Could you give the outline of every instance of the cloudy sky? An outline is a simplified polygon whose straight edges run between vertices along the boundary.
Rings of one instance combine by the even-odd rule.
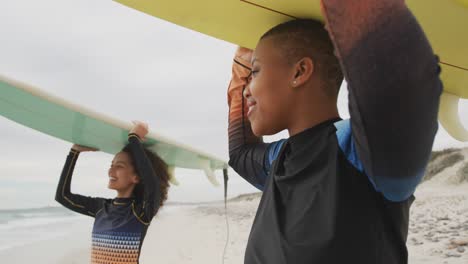
[[[127,8],[111,1],[70,0],[16,1],[3,1],[0,5],[0,74],[39,87],[45,91],[96,111],[126,121],[137,119],[148,122],[151,129],[168,137],[210,153],[227,160],[227,117],[226,90],[230,77],[231,60],[236,46],[171,24]],[[71,144],[26,128],[0,116],[0,208],[29,207],[56,205],[53,200],[55,188],[67,153]],[[102,153],[86,153],[80,157],[74,176],[72,191],[91,195],[111,197],[115,194],[107,189],[107,169],[112,157]],[[222,199],[222,189],[212,187],[200,171],[176,170],[176,175],[182,185],[171,189],[170,201],[196,201]],[[255,190],[231,171],[231,196]],[[441,128],[433,148],[468,146],[452,139]],[[344,88],[340,98],[339,107],[343,117],[347,117],[346,92]],[[468,116],[468,102],[464,101],[460,109],[462,116]],[[284,134],[266,139],[273,140]],[[463,122],[468,127],[468,119]]]

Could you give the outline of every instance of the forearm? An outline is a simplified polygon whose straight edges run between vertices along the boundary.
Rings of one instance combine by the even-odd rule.
[[[232,71],[232,78],[228,90],[229,120],[228,132],[229,140],[229,165],[242,177],[252,184],[261,189],[265,182],[266,174],[264,167],[264,158],[269,144],[263,143],[262,137],[257,137],[253,134],[250,123],[246,116],[247,108],[243,94],[244,89],[247,84],[247,79],[250,74],[250,60],[252,52],[246,49],[240,48],[236,53],[233,64]]]
[[[246,116],[248,109],[243,96],[243,92],[248,82],[247,78],[250,75],[251,69],[250,59],[252,55],[251,51],[240,47],[237,51],[233,61],[232,72],[232,78],[228,90],[229,120],[228,134],[229,136],[229,152],[230,154],[234,152],[239,148],[247,144],[263,143],[262,137],[257,137],[253,134],[249,120]]]
[[[160,179],[157,175],[152,165],[150,160],[145,153],[144,148],[139,137],[135,134],[131,133],[128,138],[129,144],[129,148],[137,171],[144,188],[143,203],[142,208],[147,216],[148,217],[152,217],[154,212],[159,208],[161,198],[159,194],[160,184]]]
[[[353,132],[362,150],[368,150],[374,155],[386,155],[372,158],[391,162],[393,160],[406,160],[413,161],[423,156],[427,157],[430,152],[433,139],[437,129],[437,117],[439,98],[442,88],[437,60],[424,33],[414,17],[402,1],[392,0],[337,1],[323,1],[328,20],[328,26],[338,52],[350,90],[350,109]],[[373,175],[375,167],[367,163],[366,167]],[[360,14],[354,14],[355,10],[360,10]],[[412,171],[410,163],[406,168]]]
[[[366,173],[374,179],[376,186],[385,185],[383,182],[389,179],[400,179],[421,177],[428,160],[437,128],[437,114],[442,84],[439,78],[440,70],[437,59],[422,29],[403,1],[399,0],[382,1],[378,0],[348,1],[323,0],[323,9],[327,18],[327,26],[340,59],[348,85],[352,131],[358,154],[363,163]]]
[[[76,162],[80,152],[76,150],[71,149],[65,164],[57,187],[55,200],[67,208],[78,213],[94,217],[99,210],[101,209],[104,202],[104,198],[97,198],[85,196],[77,194],[73,194],[71,191],[71,185],[72,177]]]
[[[73,173],[77,158],[79,157],[79,152],[71,149],[68,155],[60,177],[58,185],[56,191],[56,195],[55,197],[56,201],[65,206],[67,206],[71,204],[68,197],[72,196],[71,195],[71,182]]]

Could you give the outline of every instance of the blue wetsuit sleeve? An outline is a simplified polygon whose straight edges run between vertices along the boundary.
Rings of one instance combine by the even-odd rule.
[[[422,29],[403,1],[387,1],[365,0],[348,2],[324,1],[324,9],[327,16],[327,25],[340,59],[349,90],[350,123],[340,124],[349,138],[342,142],[355,161],[354,165],[363,170],[378,191],[391,201],[403,201],[410,197],[421,180],[428,162],[438,125],[437,118],[439,99],[442,89],[442,84],[439,77],[440,69],[438,62]],[[363,11],[358,17],[351,15],[354,9]],[[353,6],[362,4],[362,8]],[[357,33],[350,36],[349,32]]]
[[[366,172],[364,165],[358,154],[356,144],[352,132],[350,120],[343,120],[334,124],[337,129],[337,137],[340,149],[342,150],[348,161],[351,164],[360,172],[366,175],[376,191],[382,193],[387,200],[396,202],[405,200],[413,194],[416,187],[423,177],[423,173],[419,173],[412,176],[401,179],[397,178],[393,181],[392,178],[384,178],[377,175],[373,177]]]
[[[58,186],[56,192],[55,200],[67,208],[78,213],[94,217],[104,204],[105,200],[104,198],[99,198],[91,197],[75,194],[71,192],[71,184],[73,172],[75,167],[79,152],[72,149],[67,157],[64,167],[62,171]]]
[[[138,135],[132,133],[128,135],[129,147],[134,165],[143,187],[143,199],[142,204],[133,209],[140,221],[148,225],[159,209],[161,202],[161,196],[159,191],[160,187],[160,179],[157,175],[152,165],[150,160],[145,153],[144,148]]]

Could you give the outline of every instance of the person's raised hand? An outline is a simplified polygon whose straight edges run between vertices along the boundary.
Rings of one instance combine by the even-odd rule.
[[[143,140],[144,138],[148,133],[148,124],[145,123],[140,121],[132,121],[133,125],[133,126],[129,133],[131,134],[132,133],[136,134],[139,138]]]

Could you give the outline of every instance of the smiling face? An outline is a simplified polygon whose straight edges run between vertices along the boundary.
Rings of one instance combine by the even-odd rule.
[[[133,168],[132,162],[128,153],[124,152],[119,152],[114,158],[108,172],[109,179],[108,188],[115,190],[119,192],[128,192],[129,189],[133,190],[134,186],[139,182],[139,178],[135,171],[134,166]]]
[[[254,134],[258,136],[269,135],[277,133],[286,128],[289,121],[288,111],[294,103],[293,90],[291,85],[294,78],[295,70],[275,46],[272,38],[264,38],[258,44],[252,58],[252,73],[248,84],[244,92],[245,97],[249,108],[247,115],[251,123]]]

